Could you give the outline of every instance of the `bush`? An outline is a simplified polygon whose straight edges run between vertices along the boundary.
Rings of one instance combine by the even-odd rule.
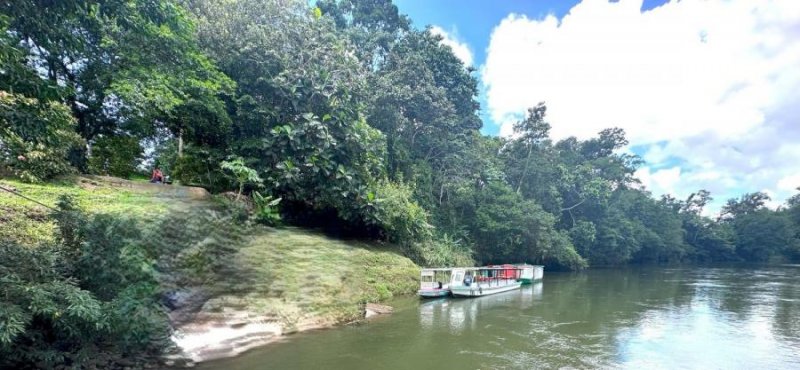
[[[282,199],[280,198],[273,198],[271,195],[263,196],[258,192],[253,192],[254,216],[257,222],[270,226],[276,226],[281,222],[281,218],[279,204]]]
[[[227,177],[220,169],[220,163],[222,160],[222,154],[217,150],[187,145],[184,149],[183,157],[177,157],[177,152],[165,153],[159,160],[167,170],[172,169],[172,173],[165,172],[165,175],[171,176],[180,183],[186,185],[202,185],[213,192],[223,191],[230,188],[231,184]]]
[[[247,166],[241,157],[237,157],[232,159],[221,162],[220,168],[228,174],[233,182],[237,184],[238,188],[237,194],[237,198],[241,197],[244,190],[245,186],[249,185],[262,186],[263,181],[258,175],[257,171]]]
[[[460,241],[446,234],[437,235],[434,228],[429,222],[429,216],[426,210],[413,200],[414,189],[410,186],[405,184],[382,181],[377,186],[375,205],[373,216],[387,241],[400,245],[405,255],[415,262],[424,266],[474,266],[471,250]]]
[[[89,158],[89,169],[91,173],[115,176],[125,178],[129,178],[136,173],[138,165],[142,159],[143,153],[141,146],[138,139],[134,137],[124,136],[106,136],[98,139],[93,147],[91,158]]]
[[[70,200],[62,200],[56,220],[61,232],[55,245],[30,248],[6,242],[0,242],[0,330],[0,368],[39,368],[71,367],[78,368],[117,367],[124,358],[141,363],[160,355],[169,345],[170,328],[166,314],[159,301],[159,290],[155,272],[155,252],[135,242],[140,239],[137,223],[108,216],[86,217],[75,209]]]
[[[445,234],[445,235],[426,241],[413,243],[405,248],[405,254],[416,263],[423,266],[437,267],[474,266],[475,262],[473,258],[471,249],[464,245],[458,240],[456,240]]]
[[[433,236],[433,226],[428,222],[429,216],[426,210],[416,203],[413,199],[413,188],[405,184],[382,181],[377,186],[374,215],[376,222],[382,230],[386,239],[391,242],[403,245],[410,245],[419,241],[430,241]]]
[[[0,169],[28,182],[38,182],[69,173],[73,170],[70,166],[67,157],[70,150],[82,144],[82,139],[74,131],[75,122],[68,107],[58,102],[44,102],[0,91]]]

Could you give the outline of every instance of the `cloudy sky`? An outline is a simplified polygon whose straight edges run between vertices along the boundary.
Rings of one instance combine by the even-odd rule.
[[[547,105],[553,136],[557,139],[572,136],[585,139],[612,125],[625,129],[632,144],[626,149],[641,156],[647,163],[636,174],[654,195],[669,193],[682,199],[698,189],[708,189],[714,197],[713,212],[728,198],[747,192],[766,191],[773,199],[772,207],[780,204],[800,186],[800,1],[704,1],[580,0],[563,1],[399,0],[397,5],[419,28],[431,24],[433,32],[442,35],[460,59],[476,68],[481,87],[481,103],[485,134],[508,135],[512,123],[521,118],[526,109],[543,100]]]

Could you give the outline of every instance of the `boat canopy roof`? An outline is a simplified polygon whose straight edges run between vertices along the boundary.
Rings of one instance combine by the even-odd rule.
[[[464,270],[471,271],[497,270],[517,270],[521,269],[521,267],[512,265],[507,265],[503,266],[499,266],[477,267],[467,267],[463,268]]]
[[[458,268],[456,267],[451,267],[447,268],[423,268],[420,270],[424,273],[427,272],[446,271],[453,271],[451,270]]]
[[[478,267],[457,267],[435,268],[421,268],[421,274],[426,276],[435,272],[443,271],[450,272],[456,269],[471,271],[482,270],[497,270],[516,269],[520,269],[526,267],[544,267],[541,265],[517,264],[513,265],[510,264],[498,265]]]

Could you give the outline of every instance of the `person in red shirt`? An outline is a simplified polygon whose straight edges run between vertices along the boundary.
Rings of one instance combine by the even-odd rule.
[[[157,167],[153,170],[150,182],[153,183],[161,183],[164,181],[163,174],[160,169],[160,168]]]

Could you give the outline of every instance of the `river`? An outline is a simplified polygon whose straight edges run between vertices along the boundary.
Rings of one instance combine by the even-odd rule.
[[[395,313],[366,323],[288,336],[283,341],[250,351],[238,357],[202,364],[201,369],[488,369],[576,368],[800,369],[800,265],[752,268],[638,268],[618,270],[593,270],[577,273],[545,273],[544,281],[519,290],[480,298],[424,301],[408,298],[394,300]]]

